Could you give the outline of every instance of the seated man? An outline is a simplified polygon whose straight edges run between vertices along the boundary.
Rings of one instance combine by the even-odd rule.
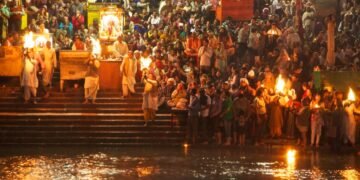
[[[166,83],[165,81],[161,83],[161,87],[159,89],[159,100],[158,107],[160,107],[164,104],[170,100],[171,100],[171,95],[173,91],[174,91],[176,87],[175,86],[175,80],[173,78],[169,78]]]
[[[171,100],[170,100],[167,102],[168,106],[173,107],[180,108],[186,108],[186,104],[187,102],[186,98],[187,94],[186,89],[185,89],[183,84],[181,83],[180,82],[177,86],[177,88],[172,92],[171,96]]]
[[[79,51],[77,50],[81,50],[86,51],[87,49],[86,45],[80,38],[80,36],[76,35],[74,39],[75,39],[73,44],[72,46],[72,50]]]

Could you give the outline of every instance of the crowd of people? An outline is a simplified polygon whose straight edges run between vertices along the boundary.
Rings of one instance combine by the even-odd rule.
[[[329,144],[336,148],[341,144],[356,145],[357,129],[359,122],[358,109],[359,101],[345,101],[344,91],[323,88],[321,82],[315,81],[315,72],[344,70],[356,72],[359,67],[360,35],[360,14],[359,2],[354,0],[340,1],[338,12],[324,17],[317,16],[316,5],[310,0],[273,0],[255,1],[253,18],[247,21],[236,21],[229,17],[221,22],[215,19],[215,9],[220,3],[215,0],[168,0],[159,7],[159,2],[155,1],[138,0],[133,2],[127,2],[124,7],[127,16],[124,34],[116,41],[115,50],[124,60],[122,65],[124,98],[134,93],[134,84],[141,81],[145,83],[144,101],[143,106],[146,122],[156,119],[157,108],[184,109],[188,110],[187,127],[187,140],[191,143],[213,143],[229,145],[234,144],[244,145],[249,143],[262,144],[265,137],[274,138],[296,138],[302,146],[310,145],[316,147],[322,144]],[[28,14],[28,25],[26,31],[43,32],[47,30],[54,35],[54,49],[86,50],[92,46],[90,38],[97,36],[98,23],[94,22],[91,27],[87,27],[86,1],[44,0],[25,2],[24,7],[30,11],[35,7],[39,9],[36,13]],[[21,44],[18,32],[20,26],[11,26],[8,37],[3,41],[3,45],[14,45]],[[15,7],[16,3],[2,3],[1,11],[4,15],[7,7]],[[280,90],[276,86],[280,74],[285,85]],[[33,90],[29,88],[26,92],[28,98]],[[145,61],[150,59],[150,65],[144,65]],[[98,89],[95,81],[95,91]],[[95,93],[92,98],[97,98]]]

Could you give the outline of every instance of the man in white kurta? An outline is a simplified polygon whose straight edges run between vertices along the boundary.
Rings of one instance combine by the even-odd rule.
[[[48,41],[46,44],[46,46],[43,50],[43,60],[45,65],[45,69],[43,72],[43,85],[46,90],[46,88],[47,86],[51,85],[52,81],[54,67],[55,69],[57,66],[57,62],[55,49],[51,47],[51,43]],[[48,96],[50,92],[46,91],[46,95],[44,96]]]
[[[84,88],[85,100],[83,103],[84,104],[90,103],[89,102],[90,99],[94,105],[95,104],[97,93],[97,92],[99,89],[99,75],[98,70],[100,66],[100,62],[97,60],[92,56],[88,63],[88,69],[85,78]]]
[[[44,69],[44,65],[43,62],[39,56],[36,56],[34,50],[29,48],[25,55],[25,61],[24,68],[22,72],[21,83],[21,85],[24,89],[24,99],[27,104],[30,99],[32,95],[34,98],[33,102],[36,104],[36,99],[37,89],[39,84],[37,76],[37,72],[40,64],[42,69]]]
[[[114,49],[113,55],[117,58],[121,59],[128,54],[128,50],[129,51],[127,43],[123,41],[123,40],[122,36],[119,36],[117,40],[118,41],[115,41],[113,45]]]
[[[155,76],[151,73],[150,73],[146,76],[144,76],[144,80],[145,86],[143,96],[143,100],[142,107],[144,114],[144,121],[145,121],[144,125],[147,126],[149,120],[154,121],[156,117],[156,112],[158,109],[158,83],[155,79]]]
[[[349,104],[351,105],[345,106],[346,117],[345,115],[345,126],[346,142],[347,140],[353,145],[355,145],[356,141],[356,120],[354,114],[354,113],[359,114],[360,114],[360,110],[356,108],[355,104],[353,103]]]
[[[125,56],[120,67],[120,71],[122,74],[122,86],[123,96],[124,98],[129,96],[129,90],[131,93],[135,93],[135,91],[134,86],[136,82],[135,75],[136,77],[137,68],[137,64],[136,60],[133,55],[133,51],[129,51],[127,56]]]

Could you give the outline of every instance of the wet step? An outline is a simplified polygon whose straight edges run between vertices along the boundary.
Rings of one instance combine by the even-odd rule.
[[[152,137],[168,137],[166,138],[175,137],[183,137],[185,132],[177,130],[155,131],[149,131],[145,130],[141,131],[129,131],[131,130],[123,131],[87,131],[89,130],[81,131],[54,131],[46,130],[36,131],[32,130],[10,131],[6,131],[6,130],[1,132],[1,138],[12,138],[17,137],[21,138],[26,137],[36,138],[37,137],[46,137],[50,138],[55,137],[67,138],[76,137],[100,138],[103,137],[107,138],[116,137],[147,137],[145,138]]]
[[[21,108],[12,107],[14,108],[6,107],[0,107],[0,112],[35,112],[33,113],[45,112],[50,113],[50,112],[54,113],[69,112],[75,112],[73,113],[79,112],[86,113],[90,112],[107,113],[142,113],[143,111],[140,105],[139,107],[135,107],[129,108],[131,107],[125,108],[126,107],[120,108],[116,108],[106,107],[108,108],[102,107],[104,108],[97,107],[85,108],[87,107],[75,108],[58,108],[54,107],[42,108],[36,107]]]
[[[137,102],[142,101],[142,96],[138,96],[140,97],[121,98],[123,97],[98,97],[97,96],[96,101],[104,102],[107,101],[122,102],[120,101],[131,102]],[[63,97],[50,97],[46,99],[40,98],[42,97],[37,97],[37,100],[48,101],[62,101],[66,102],[79,101],[84,101],[84,97],[80,97],[76,96],[72,97],[67,96]],[[12,101],[22,99],[18,97],[13,96],[15,97],[5,96],[7,97],[0,97],[0,101]]]
[[[66,145],[67,144],[74,144],[79,143],[88,144],[90,145],[96,143],[100,143],[104,144],[111,143],[147,143],[160,144],[175,143],[179,143],[179,144],[183,143],[183,138],[175,137],[119,137],[84,137],[80,136],[72,137],[67,137],[13,137],[0,138],[0,144],[4,144],[13,143],[21,144],[25,143],[32,144],[38,144],[57,143]]]
[[[125,126],[130,128],[133,126],[138,126],[142,127],[144,123],[144,119],[99,119],[95,118],[87,119],[72,119],[50,118],[36,118],[26,118],[22,119],[18,118],[0,119],[0,130],[4,128],[11,127],[26,127],[30,128],[38,126],[52,127],[75,127],[96,127],[98,126],[103,127],[107,127],[112,126],[115,128],[122,126]],[[163,119],[157,118],[155,121],[150,123],[152,128],[153,126],[158,127],[156,126],[167,127],[176,127],[176,123],[170,119]]]
[[[0,108],[5,108],[3,109],[10,108],[24,109],[27,108],[94,108],[92,109],[101,108],[137,108],[141,109],[142,105],[142,102],[119,102],[105,103],[87,104],[83,104],[82,102],[74,103],[51,102],[47,102],[41,101],[36,104],[29,103],[25,104],[21,102],[13,102],[15,103],[7,102],[1,102],[0,100]]]
[[[160,141],[148,142],[95,142],[90,143],[78,142],[46,142],[48,143],[40,142],[0,142],[1,146],[12,147],[17,147],[15,148],[27,146],[28,147],[39,147],[43,146],[50,147],[48,146],[57,147],[82,147],[80,146],[90,147],[141,147],[182,147],[184,141],[180,140],[173,141],[169,142],[170,141],[164,142],[166,143]]]
[[[55,106],[41,107],[37,107],[29,106],[31,107],[15,106],[10,106],[6,107],[0,105],[0,112],[9,112],[38,113],[42,112],[51,113],[89,113],[93,112],[100,113],[143,113],[143,111],[141,107],[141,104],[137,105],[129,106],[124,105],[119,107],[106,106],[100,107],[93,106],[91,107],[84,107],[80,106],[76,107],[61,107]],[[170,111],[168,110],[160,110],[156,112],[159,114],[170,113]]]
[[[53,97],[60,96],[73,96],[84,95],[84,89],[79,89],[72,91],[61,92],[56,90],[51,90],[53,89],[49,90],[51,96],[55,96]],[[97,94],[97,96],[120,96],[122,95],[122,91],[121,90],[117,91],[109,90],[99,90]],[[18,95],[23,94],[23,92],[19,90],[13,90],[7,94],[6,95],[10,96],[14,96]],[[137,91],[133,94],[131,95],[135,96],[141,96],[143,92],[144,91]],[[1,95],[4,96],[4,95],[5,94]],[[1,87],[0,89],[1,91]]]
[[[69,131],[120,131],[124,132],[129,131],[143,131],[147,132],[160,131],[167,131],[176,132],[180,131],[184,132],[185,128],[180,126],[171,126],[169,122],[165,124],[160,122],[150,123],[149,126],[144,127],[143,122],[138,122],[140,123],[132,124],[132,123],[120,125],[119,124],[111,125],[104,125],[92,124],[88,125],[80,124],[70,124],[66,125],[62,124],[46,124],[48,125],[40,124],[34,124],[28,125],[30,124],[23,125],[11,124],[1,125],[0,130],[1,132],[12,131]]]
[[[128,119],[139,120],[143,120],[143,114],[141,113],[67,113],[69,112],[63,113],[40,113],[8,112],[0,112],[0,120],[4,119],[7,120],[15,120],[19,118],[32,118],[39,121],[45,119],[54,119],[52,118],[58,119],[58,117],[60,117],[71,120],[74,119],[78,119],[80,118],[85,120],[86,119]],[[171,114],[157,114],[156,116],[156,120],[168,119],[172,118]]]

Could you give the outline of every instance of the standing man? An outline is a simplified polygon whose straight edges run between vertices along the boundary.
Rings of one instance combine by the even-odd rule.
[[[129,96],[129,89],[131,93],[135,93],[135,91],[134,86],[136,82],[135,77],[137,70],[137,64],[136,60],[133,56],[133,52],[132,51],[128,51],[128,55],[124,57],[124,59],[120,67],[120,71],[122,74],[122,87],[123,95],[122,97],[124,98]]]
[[[76,14],[73,16],[72,17],[72,25],[73,23],[74,32],[77,32],[80,28],[81,30],[81,26],[84,25],[85,21],[85,18],[84,17],[79,10],[76,10]]]
[[[156,117],[156,112],[158,108],[158,83],[155,79],[155,77],[152,73],[148,73],[150,74],[144,76],[145,90],[144,88],[143,101],[142,108],[144,112],[144,119],[145,121],[144,126],[148,126],[148,122],[149,120],[154,121]]]
[[[120,35],[117,40],[118,41],[115,41],[113,45],[114,47],[114,55],[116,58],[120,58],[121,59],[128,54],[128,50],[129,51],[127,43],[123,41],[122,35]]]
[[[43,50],[43,57],[45,66],[45,70],[43,73],[43,87],[46,93],[44,97],[45,98],[47,98],[49,96],[49,92],[47,88],[49,85],[51,86],[54,68],[58,67],[57,66],[57,62],[55,49],[51,47],[51,42],[49,41],[46,42],[46,46]]]
[[[201,46],[198,52],[198,56],[200,60],[200,68],[201,74],[207,73],[206,74],[210,73],[211,67],[211,58],[213,54],[213,50],[209,45],[209,41],[208,39],[204,39],[203,42],[203,46]]]
[[[100,62],[92,55],[91,54],[90,60],[87,62],[88,68],[85,78],[84,88],[85,94],[85,102],[84,100],[83,104],[88,104],[90,99],[91,101],[92,99],[92,104],[95,104],[97,93],[97,92],[99,88],[99,75],[98,70],[100,66]]]
[[[37,75],[38,70],[40,64],[41,69],[44,69],[44,65],[41,59],[35,55],[34,49],[30,49],[29,48],[25,54],[25,57],[24,68],[22,72],[21,85],[24,89],[24,103],[28,103],[31,97],[32,95],[33,97],[33,103],[36,104],[36,100],[37,90],[39,83]]]
[[[329,15],[326,22],[327,24],[327,54],[326,58],[327,62],[326,64],[328,69],[332,68],[335,64],[335,35],[336,21],[333,15]]]
[[[0,23],[1,33],[0,31],[1,35],[1,40],[3,40],[7,37],[8,27],[8,20],[10,17],[10,9],[9,9],[4,1],[1,1],[0,4]]]

